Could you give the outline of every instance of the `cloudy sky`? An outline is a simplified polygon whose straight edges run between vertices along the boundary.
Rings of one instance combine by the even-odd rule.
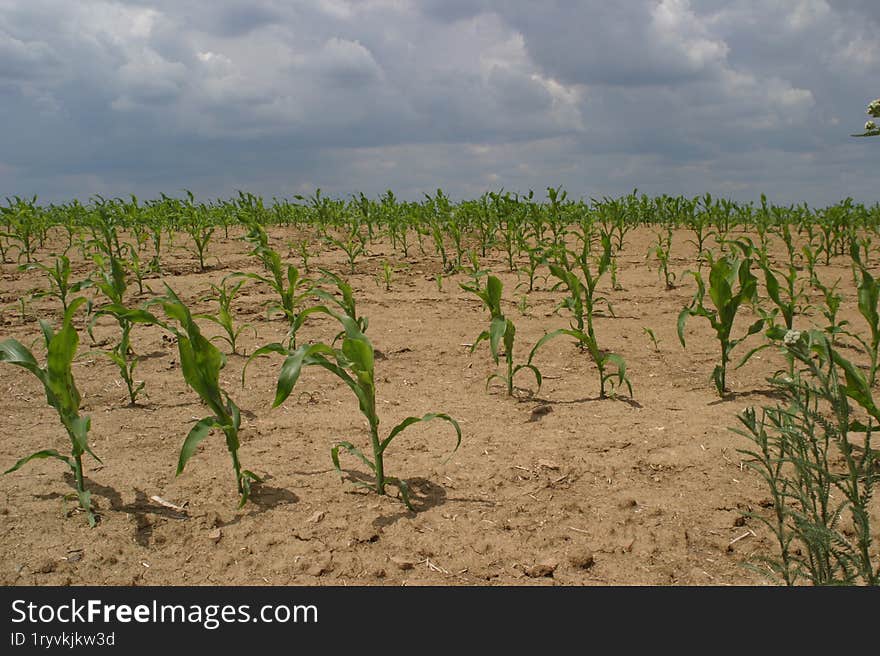
[[[711,194],[752,201],[764,191],[775,202],[829,204],[848,196],[863,202],[876,202],[880,140],[849,137],[863,127],[867,102],[880,95],[880,3],[875,0],[587,0],[579,1],[357,0],[0,0],[0,196],[38,194],[43,201],[135,194],[146,199],[190,189],[203,199],[231,197],[240,189],[270,197],[313,192],[316,187],[338,197],[361,191],[373,197],[390,188],[400,197],[418,199],[439,187],[455,198],[475,197],[487,190],[542,191],[549,185],[563,185],[573,197],[617,196],[636,188],[650,194]]]

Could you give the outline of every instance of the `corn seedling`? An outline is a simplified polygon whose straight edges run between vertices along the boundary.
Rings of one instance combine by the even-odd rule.
[[[41,270],[46,274],[50,285],[48,290],[36,292],[32,296],[36,298],[49,297],[57,298],[62,306],[62,314],[66,313],[68,308],[68,301],[70,294],[75,294],[91,286],[92,282],[89,278],[74,282],[70,282],[71,272],[70,260],[66,255],[62,255],[55,259],[54,265],[50,266],[37,262],[21,265],[19,270]]]
[[[479,257],[475,251],[471,250],[469,254],[470,267],[465,271],[471,280],[467,287],[471,288],[480,289],[481,285],[480,279],[488,275],[488,271],[480,267]]]
[[[187,190],[187,199],[183,205],[183,228],[190,237],[193,243],[193,247],[189,249],[197,258],[200,271],[206,271],[206,256],[210,240],[217,227],[211,223],[208,217],[201,207],[195,205],[193,194]]]
[[[71,302],[64,314],[62,326],[56,333],[46,322],[41,320],[40,324],[48,353],[46,366],[40,367],[32,352],[16,340],[8,339],[0,343],[0,361],[19,366],[33,373],[43,384],[48,404],[56,410],[71,442],[71,451],[69,457],[51,449],[41,450],[21,459],[4,473],[14,472],[31,460],[53,458],[63,461],[71,470],[74,478],[79,506],[86,514],[90,525],[94,526],[96,521],[90,492],[85,489],[82,456],[87,453],[101,462],[88,445],[88,434],[90,427],[90,418],[79,414],[81,397],[74,380],[71,367],[79,342],[79,336],[72,323],[74,312],[87,301],[80,296]]]
[[[144,381],[136,381],[133,374],[140,360],[134,353],[131,346],[131,332],[134,326],[126,317],[116,312],[115,308],[122,307],[127,286],[126,276],[121,261],[117,258],[110,258],[109,272],[101,255],[94,255],[99,267],[97,274],[93,280],[94,284],[109,300],[108,304],[100,307],[87,327],[90,334],[95,320],[102,315],[114,316],[120,328],[120,339],[106,355],[117,367],[126,386],[130,406],[136,406],[138,396],[145,386]]]
[[[861,273],[858,285],[858,311],[868,325],[870,332],[870,339],[866,340],[859,335],[851,333],[862,345],[870,359],[869,382],[872,387],[875,383],[880,355],[880,313],[878,313],[878,301],[880,301],[880,282],[873,277],[860,259],[858,248],[853,246],[852,254],[853,262]]]
[[[335,348],[323,343],[303,345],[293,351],[278,343],[267,345],[255,351],[248,362],[256,357],[271,353],[278,353],[285,357],[278,379],[273,407],[277,407],[288,398],[300,376],[302,369],[307,366],[319,366],[334,374],[353,391],[358,400],[360,410],[369,424],[372,460],[350,441],[339,441],[331,448],[331,459],[335,469],[342,474],[339,458],[340,450],[344,450],[368,466],[376,479],[370,484],[359,482],[355,484],[371,489],[381,495],[386,495],[386,486],[391,485],[398,489],[405,505],[412,511],[408,484],[402,479],[388,476],[385,472],[385,452],[391,443],[403,430],[416,423],[437,419],[447,421],[455,428],[457,439],[453,453],[461,443],[461,429],[453,418],[443,413],[429,413],[419,417],[408,417],[394,427],[383,440],[379,434],[379,418],[377,413],[373,346],[361,329],[357,321],[346,315],[340,315],[323,307],[324,312],[336,318],[342,324],[344,336],[341,348]]]
[[[16,196],[13,201],[6,198],[8,207],[0,207],[0,211],[4,216],[7,229],[2,235],[11,242],[15,242],[14,246],[18,252],[18,261],[20,262],[23,256],[27,264],[31,262],[39,240],[40,224],[39,208],[36,204],[37,197],[27,200]],[[3,260],[5,261],[5,250]]]
[[[209,320],[222,328],[225,334],[219,335],[211,339],[223,339],[231,347],[231,355],[238,355],[237,346],[237,341],[242,331],[252,326],[248,323],[235,327],[231,304],[246,280],[239,280],[236,284],[228,285],[229,276],[225,276],[221,281],[220,285],[211,284],[212,294],[207,298],[217,302],[218,306],[217,314],[204,313],[195,315],[193,317]],[[256,337],[256,329],[253,333]]]
[[[134,276],[138,289],[138,295],[143,296],[145,292],[145,287],[152,294],[152,289],[144,282],[147,275],[151,273],[152,269],[149,263],[145,264],[140,260],[139,249],[135,244],[124,244],[129,254],[127,261],[128,268]]]
[[[829,335],[832,346],[835,345],[837,337],[845,332],[845,327],[850,323],[846,320],[839,320],[838,315],[842,301],[842,296],[836,291],[839,281],[830,287],[826,286],[817,278],[815,281],[816,285],[823,295],[824,304],[818,308],[829,324],[824,328],[825,332]]]
[[[565,298],[560,306],[568,309],[574,315],[570,330],[560,330],[550,333],[540,340],[536,347],[561,334],[569,335],[577,340],[580,349],[588,352],[598,369],[600,381],[600,398],[607,398],[606,385],[611,382],[617,386],[626,385],[631,396],[632,390],[631,383],[626,374],[626,364],[622,357],[599,347],[595,332],[594,315],[598,305],[603,302],[614,313],[606,298],[597,295],[597,286],[602,276],[609,268],[612,262],[610,233],[604,232],[601,237],[602,253],[598,258],[595,273],[592,268],[593,263],[589,251],[590,247],[589,230],[584,229],[580,254],[562,250],[557,255],[557,264],[550,264],[551,274],[559,279],[568,290],[569,296]],[[574,262],[580,270],[583,280],[570,268],[569,254],[574,255]],[[616,372],[609,372],[609,367],[616,368]],[[615,377],[617,382],[613,383]]]
[[[751,260],[747,257],[740,257],[732,252],[712,262],[710,258],[709,296],[715,309],[705,306],[706,287],[701,272],[689,272],[695,279],[698,289],[690,305],[680,312],[677,323],[677,329],[680,342],[685,348],[685,339],[684,335],[687,318],[694,316],[703,317],[708,320],[715,332],[721,351],[721,361],[713,370],[712,378],[719,395],[723,397],[727,391],[726,380],[727,367],[732,349],[749,336],[757,333],[764,327],[764,319],[760,318],[749,326],[747,333],[741,338],[733,339],[731,335],[737,313],[743,303],[755,303],[757,299],[757,279],[751,271]]]
[[[384,284],[385,291],[391,291],[391,285],[393,277],[393,268],[387,260],[383,260],[382,265],[382,270],[381,277],[377,280],[377,284],[385,283]]]
[[[547,264],[547,256],[545,247],[541,245],[534,246],[530,246],[524,238],[521,243],[521,247],[528,256],[528,264],[526,268],[526,272],[528,276],[528,292],[534,291],[534,286],[538,277],[542,277],[546,285],[546,276],[538,276],[537,270],[541,267]]]
[[[611,245],[610,234],[602,234],[602,255],[597,259],[595,271],[590,253],[590,238],[585,234],[583,238],[581,252],[575,253],[562,249],[557,252],[557,263],[549,265],[550,273],[561,281],[558,285],[564,285],[569,294],[562,302],[560,306],[569,310],[573,316],[572,329],[581,334],[587,334],[589,338],[580,343],[583,348],[587,348],[587,341],[595,341],[593,320],[596,309],[602,302],[611,309],[607,299],[597,294],[598,283],[611,264]],[[583,279],[578,277],[575,266],[580,269]],[[574,256],[573,264],[569,259],[569,254]]]
[[[654,332],[651,328],[647,327],[643,327],[643,331],[650,339],[653,346],[654,351],[659,353],[660,351],[659,345],[659,341]]]
[[[521,370],[528,370],[533,373],[539,391],[542,384],[542,377],[540,371],[532,362],[537,351],[545,341],[539,341],[532,350],[526,363],[514,364],[514,345],[516,330],[515,324],[503,315],[501,304],[503,287],[501,281],[496,277],[489,274],[485,288],[480,288],[472,285],[460,284],[461,288],[478,296],[490,313],[490,328],[479,335],[469,349],[472,353],[483,340],[488,340],[492,358],[497,367],[499,363],[499,345],[503,344],[506,367],[506,374],[493,373],[487,379],[486,384],[487,388],[493,380],[498,379],[506,385],[507,395],[512,396],[514,392],[514,378]]]
[[[671,226],[667,226],[665,234],[661,233],[657,234],[657,240],[654,246],[649,249],[648,256],[654,255],[658,262],[658,274],[662,274],[667,291],[675,288],[676,273],[669,271],[670,254],[672,241],[672,230]]]
[[[355,223],[343,238],[338,238],[328,235],[325,239],[331,245],[335,246],[344,252],[346,256],[351,274],[355,274],[356,259],[366,252],[366,238],[360,232],[357,225]]]
[[[31,299],[31,294],[22,294],[18,299],[19,316],[21,324],[26,324],[29,320],[33,320],[33,316],[28,311],[28,305]]]
[[[256,245],[252,253],[258,257],[270,275],[266,276],[260,274],[240,272],[233,273],[230,277],[244,277],[264,283],[276,292],[278,300],[267,302],[268,312],[281,311],[288,323],[287,339],[291,348],[295,346],[297,332],[304,322],[305,316],[301,316],[301,305],[310,296],[312,288],[311,281],[300,276],[299,270],[291,264],[284,266],[278,253],[269,247],[266,234],[262,227],[254,223],[248,240]]]
[[[366,333],[369,322],[367,317],[358,316],[356,302],[352,288],[344,279],[329,270],[321,268],[320,270],[323,275],[319,282],[323,284],[330,284],[334,286],[339,294],[330,293],[318,287],[312,288],[312,294],[324,302],[332,304],[341,309],[345,316],[354,321],[360,331]],[[323,311],[322,306],[317,306],[304,309],[303,317],[316,312]],[[334,338],[334,342],[344,335],[344,330]]]
[[[796,316],[806,313],[810,308],[804,282],[799,285],[799,272],[795,263],[796,251],[791,240],[791,232],[786,229],[781,231],[784,236],[784,241],[788,244],[789,262],[786,270],[774,269],[770,264],[766,252],[759,252],[747,237],[743,239],[733,242],[743,253],[748,259],[757,254],[757,264],[764,274],[767,293],[769,298],[775,306],[770,313],[759,309],[765,321],[765,325],[771,326],[775,324],[776,316],[781,314],[785,329],[791,331],[794,327],[794,320]]]
[[[312,273],[309,263],[311,256],[308,246],[310,241],[304,239],[295,243],[296,250],[301,260],[303,268],[306,274]]]
[[[154,300],[151,304],[161,304],[167,318],[180,323],[181,329],[160,320],[154,315],[143,309],[127,309],[118,305],[107,309],[130,322],[160,325],[175,335],[178,347],[179,360],[184,380],[199,396],[213,414],[198,421],[189,432],[180,451],[176,473],[180,475],[200,444],[215,428],[224,434],[226,445],[231,457],[240,500],[239,507],[244,506],[250,495],[253,483],[263,482],[261,478],[250,470],[242,469],[238,454],[240,446],[239,433],[241,422],[240,409],[220,384],[219,376],[227,361],[222,352],[203,336],[189,309],[172,289],[166,285],[166,295]]]

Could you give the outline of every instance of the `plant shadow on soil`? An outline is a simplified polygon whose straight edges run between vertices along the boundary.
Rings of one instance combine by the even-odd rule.
[[[728,402],[735,401],[739,399],[746,398],[753,396],[761,396],[769,399],[784,400],[785,396],[781,391],[770,389],[755,389],[733,392],[727,392],[720,398],[708,403],[707,406],[716,406]]]
[[[405,482],[409,489],[409,498],[412,509],[407,509],[398,493],[396,499],[401,505],[401,511],[392,514],[380,516],[373,521],[374,528],[383,528],[391,525],[404,518],[414,519],[419,513],[444,504],[447,500],[447,494],[445,488],[427,479],[421,477],[407,478]],[[375,478],[359,471],[344,469],[343,478],[356,486],[357,492],[375,494],[374,490],[366,486],[375,486]],[[396,498],[389,494],[389,498]]]
[[[110,511],[127,513],[133,517],[135,524],[135,541],[141,546],[145,547],[149,546],[153,530],[153,523],[147,515],[153,515],[167,519],[180,520],[190,519],[190,515],[185,511],[178,511],[151,501],[143,490],[135,489],[135,498],[133,502],[128,504],[124,503],[121,495],[115,488],[99,484],[85,476],[84,481],[86,489],[91,493],[108,501]],[[75,481],[72,473],[64,473],[65,483],[75,490]],[[45,494],[41,498],[61,498],[67,496],[57,493]],[[98,506],[95,512],[100,523],[102,514]]]
[[[632,398],[624,396],[607,396],[605,397],[597,396],[595,397],[587,397],[578,399],[562,400],[558,400],[535,397],[520,399],[521,402],[536,402],[540,404],[555,405],[572,405],[599,402],[619,402],[641,410],[644,406],[636,400]]]
[[[110,511],[125,513],[133,516],[135,524],[135,541],[141,546],[145,547],[149,545],[153,530],[153,522],[148,515],[181,521],[194,518],[185,510],[179,511],[151,501],[143,490],[135,489],[135,500],[131,503],[125,504],[120,493],[112,487],[99,484],[85,476],[84,481],[86,489],[93,494],[108,501]],[[266,485],[265,482],[253,486],[249,499],[251,506],[249,511],[239,514],[233,519],[222,524],[228,526],[238,524],[244,515],[252,517],[282,505],[297,503],[300,499],[287,489]],[[42,499],[57,499],[69,496],[56,492],[35,496]],[[71,473],[64,473],[64,482],[75,491],[75,479]],[[96,515],[100,523],[102,514],[100,508],[96,508]],[[75,512],[76,508],[71,508],[70,512]]]
[[[377,529],[388,527],[402,519],[415,519],[418,514],[443,505],[448,501],[479,503],[494,506],[495,502],[485,499],[449,497],[446,488],[424,477],[412,477],[405,480],[409,490],[409,498],[412,509],[407,509],[400,496],[387,495],[400,504],[400,511],[391,514],[378,517],[372,522],[372,526]],[[355,494],[375,494],[374,490],[366,487],[375,484],[375,479],[361,472],[353,470],[343,470],[343,479],[357,485],[356,489],[348,492]]]

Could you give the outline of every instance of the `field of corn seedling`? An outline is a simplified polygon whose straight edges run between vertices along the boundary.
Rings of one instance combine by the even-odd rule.
[[[103,198],[57,205],[15,196],[0,207],[0,410],[6,430],[0,448],[0,584],[573,585],[876,584],[880,575],[878,502],[873,494],[880,463],[872,433],[880,418],[877,372],[880,367],[880,208],[847,201],[822,208],[665,196],[574,200],[559,188],[537,194],[487,193],[476,200],[454,201],[440,190],[416,203],[393,196],[333,198],[321,193],[270,202],[243,192],[231,200]]]

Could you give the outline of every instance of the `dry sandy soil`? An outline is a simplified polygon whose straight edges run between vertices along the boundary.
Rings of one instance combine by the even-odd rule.
[[[380,497],[339,478],[330,461],[330,447],[343,438],[368,448],[368,434],[353,394],[323,369],[307,368],[290,398],[280,408],[271,408],[281,358],[260,360],[250,366],[245,387],[239,383],[244,357],[230,356],[222,380],[244,412],[242,463],[266,479],[240,511],[229,457],[220,434],[205,439],[181,476],[174,476],[178,451],[193,421],[208,414],[181,376],[175,345],[154,326],[136,326],[132,346],[143,359],[135,373],[146,382],[142,406],[129,408],[118,372],[83,332],[74,373],[92,423],[91,444],[104,463],[86,459],[87,484],[98,505],[101,520],[95,529],[64,499],[74,483],[57,461],[36,461],[0,480],[0,585],[405,585],[746,585],[775,583],[743,566],[751,557],[776,554],[767,528],[743,512],[767,512],[768,491],[738,451],[751,443],[729,430],[745,406],[772,403],[766,378],[785,363],[770,349],[728,376],[733,395],[719,400],[709,379],[719,351],[708,323],[696,317],[689,322],[687,351],[676,340],[676,316],[694,293],[693,279],[680,275],[696,263],[685,232],[675,234],[672,267],[682,283],[668,292],[645,254],[655,238],[652,229],[631,231],[619,259],[621,290],[612,290],[607,276],[601,283],[616,312],[596,320],[600,344],[626,357],[635,394],[599,400],[596,367],[566,339],[551,341],[535,360],[546,380],[538,393],[526,371],[516,380],[524,389],[511,399],[500,386],[484,387],[494,369],[485,343],[472,354],[467,347],[488,324],[479,300],[458,288],[467,275],[444,276],[438,290],[439,260],[420,255],[404,262],[385,244],[374,244],[350,277],[342,253],[323,250],[312,263],[346,274],[356,293],[361,314],[369,318],[368,335],[383,356],[377,362],[378,402],[385,431],[408,415],[445,411],[460,421],[464,440],[453,455],[454,433],[443,421],[413,426],[388,448],[387,472],[410,481],[418,512],[409,512],[397,497]],[[69,449],[65,435],[35,378],[17,367],[0,366],[0,415],[6,428],[0,447],[1,468],[40,448]],[[168,282],[197,312],[214,309],[203,297],[229,272],[256,269],[245,242],[217,234],[211,245],[210,270],[199,273],[182,235],[163,260],[168,274],[147,281],[158,294]],[[497,255],[482,262],[504,280],[508,316],[516,321],[518,362],[545,332],[568,325],[564,312],[553,313],[561,295],[540,279],[523,316],[517,306],[516,278]],[[23,321],[17,299],[45,282],[41,275],[4,263],[0,280],[0,335],[39,345],[36,315],[58,321],[58,307],[50,298],[29,302]],[[285,323],[261,310],[271,290],[249,281],[234,304],[239,319],[254,325],[240,340],[245,352],[283,337]],[[846,300],[844,316],[860,326],[847,262],[819,269],[824,281],[840,279]],[[301,340],[329,340],[336,331],[328,319],[314,319],[302,331]],[[396,267],[389,292],[377,281],[385,258]],[[295,232],[272,229],[273,244],[284,254]],[[115,323],[101,319],[94,332],[98,343],[113,338]],[[355,477],[366,475],[364,465],[345,455],[341,464]],[[74,279],[87,275],[89,266],[74,255]],[[185,509],[179,512],[156,503],[155,495]],[[740,355],[761,339],[755,336],[739,347]],[[643,328],[649,327],[659,339],[657,351]],[[203,321],[204,333],[218,335],[217,326]],[[750,320],[747,311],[737,324],[738,335]]]

